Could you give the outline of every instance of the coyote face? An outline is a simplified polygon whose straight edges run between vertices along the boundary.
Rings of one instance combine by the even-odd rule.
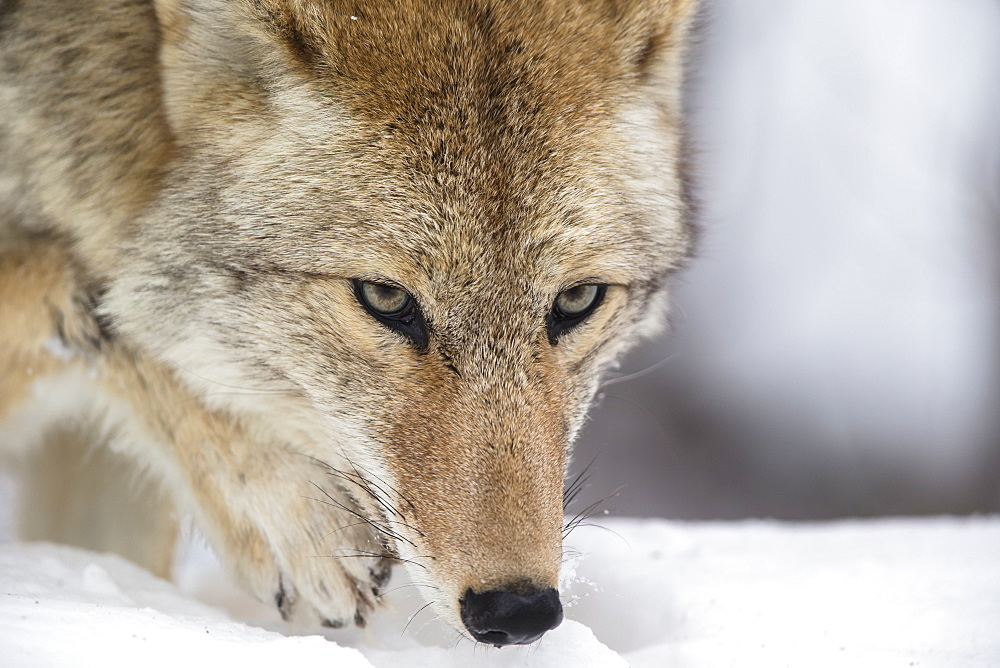
[[[400,558],[446,621],[480,641],[499,645],[532,642],[563,618],[556,589],[562,555],[563,481],[570,447],[605,369],[637,336],[654,330],[662,314],[667,278],[689,252],[688,204],[678,162],[681,60],[694,2],[391,2],[354,5],[316,1],[165,0],[155,7],[163,38],[160,54],[164,117],[172,139],[153,195],[135,222],[121,223],[108,264],[87,269],[101,285],[95,312],[111,347],[151,360],[164,395],[195,397],[218,439],[198,427],[195,447],[171,431],[169,474],[230,562],[261,595],[274,595],[283,612],[310,607],[331,624],[363,614],[380,580],[382,559]],[[278,562],[277,569],[254,566],[236,505]],[[296,550],[328,555],[338,577],[297,567]],[[203,492],[210,477],[220,494]],[[205,451],[222,453],[207,465]]]

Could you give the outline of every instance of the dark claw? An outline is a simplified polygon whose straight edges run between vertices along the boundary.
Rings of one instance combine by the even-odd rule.
[[[278,609],[282,617],[285,621],[289,620],[293,607],[295,603],[294,588],[290,586],[286,586],[284,576],[279,576],[279,585],[277,593],[275,595],[275,601]]]
[[[392,572],[392,564],[388,559],[383,559],[369,569],[369,571],[372,581],[372,590],[373,594],[378,595],[381,591],[383,587],[389,580]]]

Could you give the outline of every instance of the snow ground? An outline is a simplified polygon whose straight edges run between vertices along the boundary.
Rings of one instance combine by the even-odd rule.
[[[246,667],[283,665],[394,668],[480,666],[686,668],[777,666],[847,666],[1000,667],[1000,516],[794,524],[760,521],[732,523],[680,523],[661,520],[605,519],[604,528],[580,527],[569,541],[576,551],[565,567],[563,594],[568,620],[534,646],[498,650],[459,640],[423,611],[402,631],[422,601],[397,572],[385,608],[366,629],[327,632],[327,636],[290,636],[270,609],[246,598],[226,581],[208,552],[196,545],[185,553],[175,587],[118,558],[55,545],[12,542],[0,543],[0,665],[17,667],[231,665]]]

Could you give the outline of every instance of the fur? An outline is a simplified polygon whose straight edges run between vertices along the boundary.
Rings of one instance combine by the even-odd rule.
[[[112,548],[142,525],[141,548],[128,553],[161,573],[168,571],[175,509],[191,514],[226,564],[257,597],[275,602],[288,619],[337,625],[365,619],[393,560],[403,560],[442,618],[459,630],[462,592],[508,587],[556,587],[562,554],[563,486],[569,452],[604,370],[639,337],[656,331],[665,310],[669,278],[691,251],[690,205],[683,176],[682,85],[685,48],[696,9],[694,0],[389,0],[360,3],[313,0],[1,0],[0,11],[0,428],[3,451],[28,456],[28,533],[81,541],[79,535],[104,536]],[[351,287],[356,280],[391,282],[412,294],[427,322],[428,344],[421,349],[365,312]],[[553,345],[544,326],[559,292],[581,282],[609,286],[601,306]],[[133,519],[112,511],[121,467],[141,472],[149,493]],[[76,503],[104,509],[123,530],[71,531],[104,515],[60,523],[39,519]],[[44,496],[45,483],[60,480],[61,496]]]

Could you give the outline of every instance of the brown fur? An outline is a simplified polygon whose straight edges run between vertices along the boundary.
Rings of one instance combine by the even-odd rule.
[[[640,335],[654,331],[662,315],[667,276],[681,265],[691,246],[687,195],[679,165],[682,65],[694,0],[391,1],[356,4],[331,0],[162,0],[154,6],[140,0],[6,0],[0,9],[0,201],[0,418],[5,446],[55,448],[68,441],[66,419],[165,486],[172,503],[192,514],[226,562],[259,597],[275,599],[285,616],[339,624],[367,614],[391,556],[403,558],[444,619],[461,630],[457,601],[467,589],[556,586],[561,558],[562,488],[568,453],[604,370]],[[428,322],[430,341],[422,351],[369,316],[355,299],[351,279],[391,281],[413,294]],[[606,299],[588,320],[552,345],[544,321],[559,291],[582,281],[608,284]],[[45,401],[41,390],[89,385],[49,430],[26,408]]]

